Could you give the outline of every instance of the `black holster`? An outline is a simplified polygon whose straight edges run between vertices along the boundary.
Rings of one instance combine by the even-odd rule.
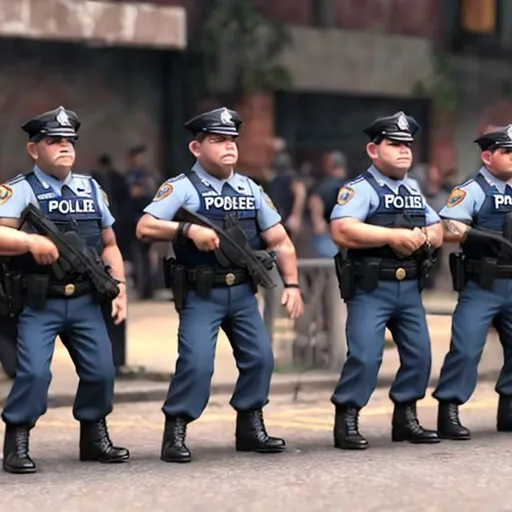
[[[184,308],[187,294],[186,277],[186,267],[177,264],[174,258],[163,258],[163,264],[165,287],[172,290],[175,308],[178,313]]]
[[[17,272],[13,272],[4,268],[2,275],[2,279],[0,283],[0,317],[7,318],[16,316],[21,312],[23,305],[23,294],[22,275]]]
[[[461,292],[465,287],[467,283],[466,262],[466,258],[465,253],[450,253],[449,258],[449,266],[452,279],[452,284],[453,290],[457,292]]]
[[[427,253],[424,258],[422,258],[417,261],[418,269],[418,288],[421,293],[423,291],[427,283],[429,277],[430,271],[432,267],[436,261],[436,258],[431,254]]]
[[[354,297],[356,289],[355,282],[355,275],[353,262],[343,257],[342,253],[337,253],[334,258],[336,274],[338,281],[341,298],[345,301],[347,301]]]
[[[3,276],[3,288],[2,292],[3,297],[1,300],[1,316],[10,317],[16,316],[21,312],[24,303],[23,298],[23,289],[22,276],[20,273],[4,269]]]

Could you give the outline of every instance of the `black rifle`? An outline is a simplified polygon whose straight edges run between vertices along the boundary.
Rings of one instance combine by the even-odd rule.
[[[265,288],[273,288],[276,286],[269,272],[273,265],[272,257],[267,252],[268,260],[262,257],[262,251],[253,251],[249,244],[245,234],[234,218],[228,218],[227,224],[228,226],[225,230],[216,225],[208,219],[197,213],[192,211],[185,207],[181,207],[176,216],[176,220],[198,225],[212,229],[219,236],[220,242],[220,250],[216,255],[222,266],[223,263],[222,254],[232,263],[247,269],[250,275],[254,279]]]
[[[471,240],[484,242],[488,244],[497,252],[498,252],[500,257],[508,258],[512,258],[512,242],[503,236],[500,232],[479,228],[470,228],[466,236],[466,240],[472,241]]]
[[[87,276],[100,296],[108,300],[113,300],[119,293],[118,281],[109,274],[109,267],[104,265],[96,252],[88,248],[75,231],[61,232],[58,227],[37,208],[30,203],[22,213],[20,220],[20,229],[26,221],[40,234],[50,239],[58,249],[60,256],[58,260],[52,265],[52,269],[57,279],[62,280],[67,276],[80,275]]]

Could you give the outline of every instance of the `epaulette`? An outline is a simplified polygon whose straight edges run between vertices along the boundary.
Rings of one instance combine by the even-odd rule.
[[[454,187],[455,188],[462,188],[466,186],[475,181],[474,178],[470,178],[470,179],[463,183]]]
[[[362,181],[364,181],[364,177],[361,175],[358,176],[352,180],[346,183],[345,182],[345,186],[350,187]]]
[[[166,183],[173,183],[177,181],[179,181],[187,177],[185,173],[183,173],[177,176],[173,177],[172,177],[167,180],[166,179]]]
[[[18,175],[10,179],[3,184],[9,185],[13,185],[20,182],[25,180],[25,175],[23,174],[18,174]]]

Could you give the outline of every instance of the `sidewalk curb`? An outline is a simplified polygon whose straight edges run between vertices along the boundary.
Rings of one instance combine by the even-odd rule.
[[[303,393],[333,390],[338,381],[338,377],[331,374],[324,378],[320,378],[308,380],[301,380],[302,376],[297,376],[288,381],[272,384],[271,389],[271,395],[292,395],[295,400]],[[115,392],[115,404],[124,404],[140,402],[163,402],[167,392],[167,387],[161,387],[156,389],[132,390],[124,391],[120,390]],[[63,393],[59,394],[54,394],[49,396],[48,407],[52,408],[63,407],[69,407],[73,405],[74,397],[74,393]],[[222,383],[220,384],[212,384],[211,393],[212,397],[232,394],[234,387],[234,383]],[[479,375],[479,382],[495,381],[498,375],[498,371],[489,371]],[[378,379],[377,388],[389,388],[395,377],[386,375]],[[438,378],[430,379],[429,387],[433,387],[437,386]],[[2,406],[5,400],[1,400]]]

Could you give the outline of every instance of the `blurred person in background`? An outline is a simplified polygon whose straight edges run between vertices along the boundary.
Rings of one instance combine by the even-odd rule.
[[[272,171],[274,175],[268,185],[268,194],[284,221],[283,224],[288,234],[294,242],[303,224],[303,219],[307,192],[305,186],[293,165],[291,155],[286,151],[277,152],[274,162]]]
[[[331,237],[329,230],[330,216],[333,209],[336,204],[338,191],[347,182],[347,172],[346,157],[340,152],[335,151],[324,155],[322,166],[323,176],[318,184],[314,189],[309,198],[308,205],[313,233],[313,240],[316,256],[322,258],[330,258],[334,257],[338,250]]]
[[[114,225],[114,229],[124,260],[129,251],[132,225],[126,215],[127,208],[130,208],[130,193],[127,181],[124,175],[115,168],[112,158],[109,154],[104,153],[98,158],[95,170],[91,171],[91,176],[97,181],[108,197],[110,209],[116,221]]]
[[[152,244],[140,242],[135,236],[135,230],[137,223],[142,216],[145,206],[151,202],[157,189],[160,177],[148,167],[146,160],[147,148],[143,144],[130,149],[128,153],[129,164],[126,174],[130,195],[130,203],[129,226],[132,268],[132,277],[140,299],[149,299],[154,296],[155,286],[154,280],[155,272],[154,264],[151,257]]]

